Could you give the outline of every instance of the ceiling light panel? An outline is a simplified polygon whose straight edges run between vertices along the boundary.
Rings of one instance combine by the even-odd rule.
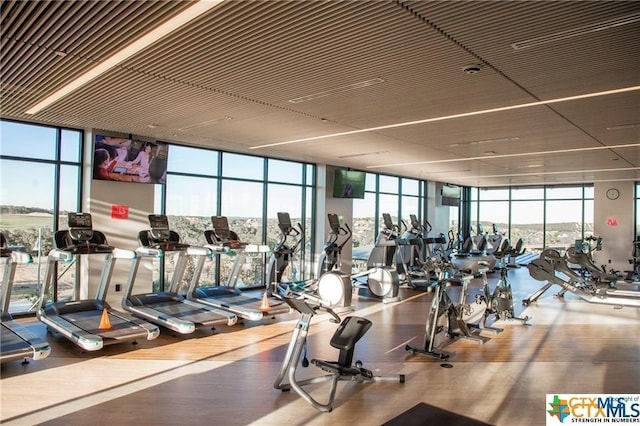
[[[636,22],[640,22],[640,12],[632,14],[608,19],[608,20],[566,30],[535,38],[518,42],[511,44],[511,47],[516,50],[520,50],[538,46],[570,38],[607,30]]]
[[[2,94],[3,114],[17,113],[22,114],[25,110],[78,76],[112,53],[118,50],[188,6],[188,2],[168,2],[156,1],[134,2],[3,2],[2,49],[2,86],[29,88],[29,95],[17,97],[5,96],[4,88]],[[54,52],[64,52],[67,56],[61,57]],[[95,19],[100,20],[101,25],[95,25]],[[117,31],[125,26],[128,31]]]

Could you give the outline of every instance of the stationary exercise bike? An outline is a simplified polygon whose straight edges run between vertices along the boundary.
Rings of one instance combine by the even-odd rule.
[[[364,368],[361,361],[357,361],[353,365],[353,360],[356,343],[362,338],[372,325],[371,321],[365,318],[353,316],[349,316],[340,322],[340,318],[326,305],[321,302],[315,303],[308,299],[302,298],[291,298],[285,297],[284,300],[295,310],[301,314],[291,339],[282,366],[274,383],[274,388],[284,391],[293,390],[316,409],[323,412],[331,412],[334,405],[338,381],[367,382],[387,382],[404,383],[405,379],[404,375],[383,377],[374,375],[372,371]],[[326,361],[312,358],[311,363],[328,374],[300,381],[296,379],[297,368],[301,363],[304,368],[310,364],[306,357],[306,345],[309,327],[312,318],[318,310],[324,310],[332,316],[332,321],[340,324],[330,341],[331,346],[339,350],[339,356],[337,361]],[[321,403],[302,387],[306,385],[318,383],[331,380],[331,385],[327,402]]]
[[[436,272],[438,279],[425,327],[425,337],[421,348],[406,345],[405,349],[410,353],[428,356],[442,360],[447,359],[453,354],[442,349],[448,345],[461,338],[467,339],[482,344],[488,341],[488,338],[472,333],[464,317],[464,311],[470,308],[463,305],[454,305],[445,288],[449,281],[448,271],[452,269],[452,265],[447,263],[439,263],[431,259],[427,259],[431,263],[430,269]],[[469,276],[465,281],[469,281],[473,277]]]

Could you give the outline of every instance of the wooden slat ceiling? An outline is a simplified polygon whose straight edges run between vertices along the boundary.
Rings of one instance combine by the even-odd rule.
[[[505,107],[603,91],[640,86],[640,2],[618,1],[594,2],[314,1],[262,1],[226,0],[33,115],[25,112],[54,92],[152,30],[196,3],[184,1],[3,1],[1,12],[1,116],[62,126],[94,128],[104,132],[122,132],[163,141],[335,165],[472,186],[492,186],[573,183],[628,179],[640,180],[640,90],[597,97],[386,128],[261,148],[257,146]],[[479,65],[480,71],[471,75],[462,71],[467,65]]]

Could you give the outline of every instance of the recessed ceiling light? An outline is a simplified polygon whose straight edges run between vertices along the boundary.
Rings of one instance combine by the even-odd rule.
[[[388,151],[379,151],[363,153],[345,155],[341,156],[336,157],[338,158],[343,159],[356,157],[367,156],[389,153],[390,151],[386,150]]]
[[[312,94],[292,99],[291,98],[288,102],[295,104],[312,100],[324,97],[343,92],[361,88],[367,87],[385,82],[384,78],[376,78],[367,80],[343,86],[333,89]]]
[[[512,137],[508,137],[493,139],[464,142],[448,144],[447,147],[455,147],[471,145],[475,145],[493,143],[507,142],[511,142],[521,140],[517,135]]]
[[[616,126],[606,127],[606,130],[610,131],[621,130],[632,129],[640,127],[640,123],[631,123],[633,124],[618,125]]]
[[[220,117],[208,120],[202,122],[187,126],[182,127],[177,130],[181,131],[184,131],[208,126],[214,124],[218,123],[232,120],[232,117],[228,116],[222,116],[224,117]]]
[[[544,44],[582,35],[596,32],[616,27],[635,22],[640,21],[640,13],[635,13],[633,14],[614,18],[604,21],[555,33],[511,44],[511,47],[516,50],[520,50],[537,46]]]

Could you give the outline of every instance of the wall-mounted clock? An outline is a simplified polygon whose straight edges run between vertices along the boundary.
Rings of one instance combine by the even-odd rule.
[[[606,194],[607,198],[611,200],[615,200],[618,198],[620,194],[618,189],[614,188],[611,188],[607,190]]]

